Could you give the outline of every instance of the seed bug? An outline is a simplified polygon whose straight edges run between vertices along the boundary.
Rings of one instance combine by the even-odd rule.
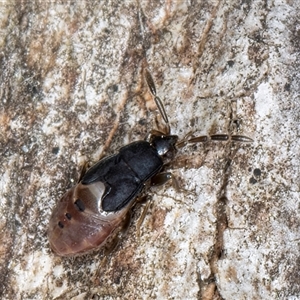
[[[120,227],[141,194],[150,185],[162,185],[172,178],[171,172],[163,172],[163,166],[173,161],[177,152],[177,148],[189,143],[205,142],[209,140],[222,141],[232,140],[243,142],[252,142],[247,136],[219,134],[207,136],[192,137],[188,135],[182,140],[178,142],[178,136],[171,134],[168,118],[161,100],[156,93],[156,87],[150,74],[146,69],[145,76],[147,84],[166,126],[165,133],[154,129],[146,140],[135,141],[123,147],[115,154],[101,159],[84,173],[77,184],[65,193],[54,208],[49,224],[48,235],[51,248],[58,256],[72,256],[86,253],[102,247],[114,234]]]

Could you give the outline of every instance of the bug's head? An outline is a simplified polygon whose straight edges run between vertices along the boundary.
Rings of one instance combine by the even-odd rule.
[[[174,135],[152,135],[150,139],[150,144],[155,148],[157,152],[164,160],[164,162],[167,162],[173,160],[177,151],[177,150],[175,146],[178,140],[178,136]]]

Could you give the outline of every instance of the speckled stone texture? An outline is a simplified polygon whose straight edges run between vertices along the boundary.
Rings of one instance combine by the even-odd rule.
[[[118,1],[28,1],[8,1],[0,2],[0,240],[0,299],[202,299],[226,300],[261,299],[300,299],[300,246],[299,161],[300,145],[299,52],[300,46],[299,1]],[[147,196],[151,204],[138,237],[136,223],[143,210],[141,205],[135,206],[129,231],[113,252],[107,256],[101,251],[77,258],[60,258],[51,253],[46,233],[51,211],[63,193],[76,182],[81,167],[86,161],[95,162],[100,156],[110,154],[129,142],[142,139],[156,126],[156,107],[144,79],[143,70],[147,67],[151,73],[170,120],[172,132],[182,138],[191,131],[195,136],[222,133],[247,135],[254,143],[211,142],[182,147],[171,169],[184,191],[178,192],[170,185],[148,189]]]

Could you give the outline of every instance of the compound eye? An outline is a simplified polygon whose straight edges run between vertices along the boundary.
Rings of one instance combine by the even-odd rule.
[[[78,210],[82,212],[84,212],[85,208],[85,204],[84,203],[81,199],[77,199],[74,203],[74,204],[77,209]]]

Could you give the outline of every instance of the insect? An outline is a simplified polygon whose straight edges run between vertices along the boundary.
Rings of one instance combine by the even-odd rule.
[[[120,227],[141,193],[150,185],[158,185],[166,183],[172,176],[170,172],[163,172],[164,165],[174,160],[178,147],[188,143],[204,142],[208,140],[208,136],[192,137],[188,136],[181,141],[177,141],[179,136],[170,134],[169,122],[162,103],[156,92],[156,87],[150,74],[146,69],[145,78],[148,86],[166,126],[165,132],[152,130],[149,139],[133,142],[123,147],[115,154],[101,159],[83,174],[79,182],[64,194],[57,204],[52,213],[49,224],[48,235],[51,248],[58,256],[72,256],[86,253],[103,246],[106,242]],[[252,141],[249,137],[238,135],[231,136],[224,134],[209,136],[212,140],[226,141],[230,138],[235,141],[248,142]]]

